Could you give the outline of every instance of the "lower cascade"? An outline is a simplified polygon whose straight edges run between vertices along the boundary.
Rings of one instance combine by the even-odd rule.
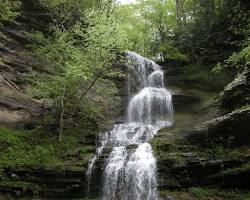
[[[157,173],[156,160],[153,154],[152,148],[149,142],[157,133],[159,129],[172,125],[173,110],[171,93],[163,85],[164,75],[159,65],[152,61],[133,52],[127,52],[127,57],[131,62],[130,67],[128,88],[131,98],[128,108],[128,122],[123,124],[115,124],[112,131],[101,134],[99,138],[100,142],[95,157],[90,161],[87,175],[90,180],[92,171],[96,161],[103,153],[104,149],[110,149],[109,157],[105,160],[105,164],[103,174],[102,200],[158,200],[157,187]]]

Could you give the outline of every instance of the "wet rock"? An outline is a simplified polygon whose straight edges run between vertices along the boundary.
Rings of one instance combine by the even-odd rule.
[[[237,173],[222,173],[225,171],[236,171],[235,168],[237,169],[241,166],[249,163],[249,157],[242,158],[237,160],[237,158],[230,160],[224,160],[212,159],[207,157],[203,157],[196,152],[187,154],[183,152],[179,152],[160,157],[158,160],[159,186],[160,189],[167,189],[186,188],[196,186],[223,185],[226,187],[239,187],[249,188],[248,184],[246,184],[250,177],[250,171],[248,167],[246,170],[239,171],[238,169]]]
[[[233,82],[229,84],[220,96],[218,101],[209,104],[209,109],[197,110],[199,114],[196,118],[203,116],[195,124],[193,120],[185,124],[178,124],[178,122],[171,127],[159,133],[158,138],[155,139],[154,148],[158,158],[159,188],[164,190],[167,189],[186,188],[194,186],[203,186],[220,185],[231,188],[244,188],[249,189],[250,170],[249,166],[250,160],[248,153],[239,153],[239,149],[243,147],[248,149],[250,144],[250,131],[249,82],[249,69],[245,68],[243,72],[239,74]],[[237,155],[232,154],[230,158],[229,150],[236,149]],[[184,101],[179,104],[187,106],[193,105]],[[219,147],[222,148],[222,152],[216,152],[213,150]],[[197,106],[197,103],[192,104]]]
[[[229,111],[234,109],[245,105],[250,103],[250,69],[249,67],[245,67],[245,69],[235,77],[235,79],[229,84],[228,84],[224,90],[220,95],[219,100],[222,108]]]
[[[176,200],[170,196],[166,196],[166,198],[165,196],[163,200]]]
[[[41,169],[43,168],[37,169],[28,168],[24,169],[17,169],[5,168],[3,172],[9,178],[4,181],[0,181],[0,193],[8,193],[13,195],[19,197],[31,198],[35,196],[41,198],[48,198],[53,199],[60,198],[79,198],[85,195],[84,193],[84,189],[86,186],[86,179],[85,174],[83,169],[78,171],[72,170],[65,170]]]
[[[250,129],[250,107],[248,106],[224,115],[203,123],[199,126],[194,129],[195,130],[190,130],[187,134],[187,138],[189,142],[193,142],[205,146],[209,146],[210,143],[219,143],[230,144],[238,146],[250,144],[250,137],[249,133]]]
[[[175,111],[188,111],[194,108],[192,107],[197,104],[200,103],[201,99],[197,96],[193,94],[185,92],[180,89],[172,89],[171,92],[173,100],[173,106]]]

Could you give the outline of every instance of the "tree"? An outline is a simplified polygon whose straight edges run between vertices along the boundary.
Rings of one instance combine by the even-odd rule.
[[[58,137],[60,142],[62,133],[64,119],[68,116],[74,117],[78,113],[90,108],[87,104],[91,105],[90,101],[94,99],[89,99],[88,95],[93,93],[96,101],[102,99],[97,97],[101,95],[107,97],[105,92],[109,93],[110,97],[106,99],[107,103],[117,91],[114,84],[110,81],[109,77],[118,76],[122,75],[119,71],[113,68],[113,62],[118,59],[120,54],[125,51],[125,38],[118,28],[110,7],[107,7],[110,1],[107,1],[108,4],[104,4],[99,9],[88,9],[83,12],[81,18],[68,27],[60,23],[52,26],[51,31],[53,34],[47,37],[40,33],[34,34],[36,41],[39,39],[41,45],[37,46],[37,44],[33,46],[34,54],[43,65],[48,69],[48,73],[44,74],[36,74],[34,78],[29,79],[33,87],[32,95],[37,98],[45,98],[54,99],[55,123]],[[104,82],[109,84],[110,90],[102,89],[102,94],[98,92],[99,87],[103,87]],[[93,114],[100,115],[100,111],[96,113],[98,106],[94,105]]]
[[[8,1],[4,0],[0,0],[0,23],[6,23],[13,22],[14,19],[20,14],[19,12],[21,4],[22,3],[18,0]]]
[[[186,22],[186,14],[185,14],[183,5],[185,1],[186,0],[176,0],[176,5],[177,21],[179,26],[183,28],[184,28],[184,26]]]
[[[120,6],[117,10],[117,18],[120,19],[121,28],[126,34],[129,40],[129,49],[137,52],[147,57],[161,60],[161,61],[170,59],[186,59],[185,57],[174,45],[173,39],[176,28],[177,30],[176,12],[176,8],[174,0],[160,0],[162,1],[156,0],[146,1],[140,0],[137,4],[131,5],[126,5]]]

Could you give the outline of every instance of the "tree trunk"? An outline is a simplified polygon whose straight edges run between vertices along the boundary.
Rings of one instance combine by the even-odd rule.
[[[176,5],[177,21],[179,26],[183,28],[185,26],[186,22],[186,16],[184,10],[183,4],[183,0],[176,0]]]
[[[96,82],[102,77],[105,72],[105,71],[109,70],[104,66],[108,63],[105,62],[103,65],[103,69],[101,71],[97,72],[96,76],[94,78],[90,84],[81,95],[79,98],[78,104],[75,105],[72,110],[71,115],[71,119],[74,116],[80,103],[81,103],[84,98],[92,88],[94,85],[95,87]]]
[[[57,117],[57,133],[58,141],[61,142],[62,140],[63,125],[64,111],[64,105],[65,89],[65,85],[63,89],[62,95],[58,100],[58,102],[56,102],[56,106],[57,114],[56,119]]]

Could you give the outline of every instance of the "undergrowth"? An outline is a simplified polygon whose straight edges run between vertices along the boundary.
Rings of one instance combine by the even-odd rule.
[[[77,143],[77,137],[65,135],[61,143],[58,142],[57,138],[47,134],[41,131],[30,131],[26,130],[18,131],[8,128],[0,126],[0,167],[22,167],[26,166],[35,167],[48,167],[46,166],[55,167],[63,167],[64,163],[63,156],[69,152],[71,152],[78,147],[81,158],[87,157],[93,151],[90,146],[80,146]]]

